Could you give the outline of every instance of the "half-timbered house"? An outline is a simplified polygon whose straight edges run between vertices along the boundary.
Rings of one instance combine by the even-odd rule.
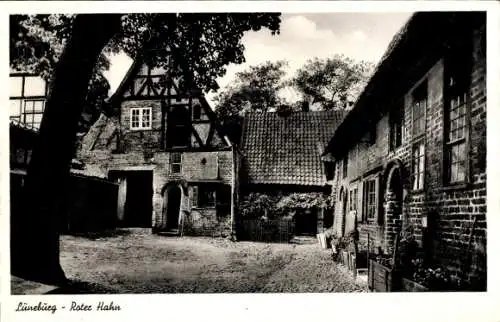
[[[182,68],[175,61],[174,55],[170,54],[166,68],[151,68],[141,54],[137,57],[120,85],[111,98],[111,111],[101,116],[82,140],[79,157],[85,164],[85,173],[112,179],[119,184],[119,190],[117,218],[120,226],[129,227],[151,227],[154,232],[163,233],[219,236],[231,234],[237,193],[237,156],[234,148],[223,132],[214,112],[201,92],[195,88],[181,90],[179,79],[174,76],[174,68]]]

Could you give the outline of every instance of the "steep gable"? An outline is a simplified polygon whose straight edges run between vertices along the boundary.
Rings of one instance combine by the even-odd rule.
[[[91,149],[106,149],[121,142],[128,150],[142,150],[146,148],[158,151],[171,149],[182,150],[209,150],[225,148],[229,148],[231,144],[225,135],[216,115],[209,105],[201,91],[196,88],[184,91],[179,88],[179,80],[173,77],[175,69],[180,67],[173,62],[172,54],[167,58],[169,68],[150,68],[145,62],[142,55],[137,56],[132,65],[116,91],[110,99],[114,114],[104,119],[105,125],[98,121],[90,132],[94,143],[86,146]]]

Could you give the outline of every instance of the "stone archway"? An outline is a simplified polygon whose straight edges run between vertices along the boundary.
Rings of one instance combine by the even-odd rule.
[[[400,160],[395,160],[388,163],[384,172],[384,177],[385,189],[383,190],[384,198],[384,210],[379,222],[383,227],[385,244],[386,251],[391,252],[394,245],[395,236],[400,233],[403,226],[403,211],[405,191],[403,177],[404,179],[404,166]]]

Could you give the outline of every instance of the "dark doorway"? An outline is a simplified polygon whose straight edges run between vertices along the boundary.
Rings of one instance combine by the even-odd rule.
[[[306,209],[304,210],[297,210],[295,217],[295,234],[299,236],[315,236],[317,232],[317,211],[310,209]]]
[[[334,220],[334,209],[333,207],[329,207],[324,210],[324,224],[323,222],[324,227],[328,229],[329,228],[333,226]]]
[[[178,229],[179,223],[179,217],[181,201],[181,191],[180,187],[174,186],[168,189],[167,202],[167,214],[166,212],[167,217],[166,226],[167,230]]]
[[[125,227],[142,227],[147,228],[151,227],[152,219],[153,176],[153,171],[143,170],[141,171],[116,171],[110,172],[109,177],[120,182],[121,189],[119,189],[118,212],[118,226]],[[122,194],[124,198],[119,198]]]

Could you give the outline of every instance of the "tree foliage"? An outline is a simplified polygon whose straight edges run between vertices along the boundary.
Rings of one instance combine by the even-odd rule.
[[[286,70],[287,62],[282,60],[273,62],[267,61],[261,64],[250,66],[243,71],[236,74],[232,82],[215,96],[215,110],[225,126],[231,140],[238,143],[240,139],[243,115],[246,111],[273,112],[309,111],[313,105],[317,109],[325,110],[346,108],[346,102],[353,102],[364,87],[373,68],[372,64],[363,61],[359,62],[344,56],[338,55],[331,58],[321,59],[317,58],[311,59],[288,79]],[[299,94],[300,99],[286,98],[283,90]]]
[[[241,134],[241,125],[243,114],[248,111],[265,112],[275,109],[286,104],[279,95],[279,91],[286,86],[283,79],[286,74],[285,68],[287,67],[287,61],[279,61],[273,62],[267,61],[261,64],[252,66],[241,72],[236,73],[234,81],[215,97],[216,111],[227,131],[230,138],[233,142],[238,142]]]
[[[222,76],[226,73],[226,64],[233,63],[238,64],[244,62],[244,47],[241,40],[245,32],[268,28],[272,34],[279,33],[280,13],[218,13],[212,14],[184,13],[172,14],[129,14],[121,16],[121,31],[115,35],[103,50],[93,72],[81,122],[84,128],[94,121],[100,112],[105,108],[104,104],[109,90],[109,85],[103,73],[110,68],[108,54],[123,52],[132,57],[144,53],[148,62],[154,67],[164,67],[168,64],[167,57],[168,51],[173,51],[178,58],[176,62],[178,67],[173,75],[181,80],[181,87],[194,86],[206,91],[219,89],[215,79]],[[37,73],[47,80],[51,79],[55,66],[70,35],[75,15],[13,15],[10,19],[10,63],[11,69]]]
[[[280,14],[257,14],[171,15],[124,15],[111,14],[79,15],[58,20],[58,16],[28,16],[11,18],[11,67],[18,69],[30,66],[47,67],[50,83],[49,95],[37,139],[28,169],[23,198],[31,202],[24,204],[20,214],[12,215],[11,230],[11,272],[15,275],[48,283],[65,283],[65,277],[59,262],[59,248],[58,223],[62,215],[60,206],[69,182],[70,165],[78,127],[78,120],[84,110],[85,100],[88,100],[89,86],[94,86],[95,73],[106,67],[105,61],[100,58],[104,52],[124,50],[131,52],[135,47],[136,53],[147,45],[157,44],[156,50],[164,50],[163,45],[170,44],[178,58],[188,57],[187,68],[179,70],[185,84],[195,85],[202,89],[212,89],[216,87],[214,76],[224,72],[224,65],[243,61],[243,46],[240,41],[245,31],[268,27],[274,33],[279,31]],[[150,51],[146,57],[160,66],[167,62]],[[222,41],[216,52],[210,52],[210,57],[206,57],[210,45]],[[137,24],[131,37],[127,37],[127,28],[134,28],[132,22]],[[214,68],[212,74],[204,75],[204,69]],[[30,20],[37,28],[22,24]],[[60,52],[56,50],[58,43],[63,48]],[[191,26],[182,25],[191,21]],[[49,182],[54,188],[48,189]],[[30,236],[36,243],[25,237]],[[189,66],[190,61],[197,62]]]
[[[74,15],[54,14],[46,15],[10,15],[10,68],[15,71],[19,71],[37,74],[50,83],[56,65],[71,34]],[[105,104],[110,86],[103,73],[110,68],[110,62],[106,54],[101,54],[95,67],[88,85],[88,92],[84,104],[84,109],[79,122],[79,131],[86,131],[91,124],[95,121],[101,111],[105,109]]]
[[[301,68],[296,73],[290,84],[302,95],[302,101],[312,104],[319,103],[324,110],[345,108],[347,102],[354,102],[366,84],[373,69],[373,64],[362,61],[358,63],[352,59],[342,55],[337,55],[332,58],[321,59],[317,58],[311,59]]]

